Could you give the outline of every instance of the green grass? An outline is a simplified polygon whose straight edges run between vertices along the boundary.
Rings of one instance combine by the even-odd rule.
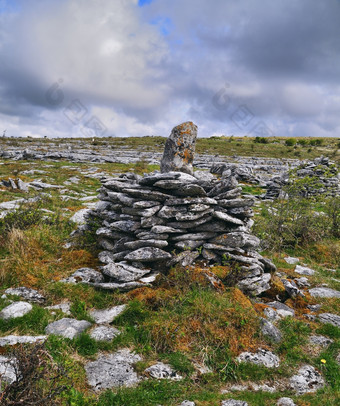
[[[282,320],[279,325],[285,339],[279,345],[265,341],[259,331],[259,316],[249,299],[236,289],[228,288],[220,292],[212,290],[205,282],[199,266],[192,270],[174,269],[158,280],[154,288],[145,288],[126,293],[99,291],[88,285],[74,285],[57,282],[81,267],[94,267],[98,265],[94,233],[90,232],[80,239],[75,247],[69,250],[62,248],[75,226],[68,221],[70,216],[85,205],[79,199],[78,193],[96,195],[100,182],[79,173],[95,167],[109,174],[131,171],[139,173],[152,171],[158,167],[147,165],[142,159],[137,165],[57,162],[48,162],[48,168],[41,162],[17,162],[5,161],[5,165],[0,165],[0,179],[19,177],[27,181],[39,178],[49,183],[61,184],[74,175],[80,178],[80,183],[65,186],[72,199],[63,201],[58,190],[52,190],[36,204],[22,207],[23,216],[11,216],[7,222],[13,221],[20,232],[0,236],[0,283],[2,289],[12,286],[26,286],[36,288],[47,297],[46,306],[66,301],[71,303],[72,318],[91,320],[88,313],[92,308],[101,309],[121,304],[128,304],[127,308],[112,324],[122,332],[110,342],[95,342],[86,332],[73,340],[50,336],[46,344],[51,355],[67,369],[69,377],[65,382],[67,389],[59,398],[60,404],[65,406],[148,405],[176,406],[186,399],[194,400],[198,406],[220,406],[222,399],[233,398],[248,401],[250,406],[273,406],[282,395],[291,396],[299,406],[338,405],[339,381],[339,368],[335,360],[339,349],[340,329],[330,325],[309,322],[302,316],[306,303],[322,303],[322,311],[338,312],[339,299],[307,299],[298,303],[304,307],[297,310],[297,317]],[[84,364],[96,358],[97,354],[116,351],[121,348],[129,348],[140,354],[144,360],[136,365],[136,370],[142,375],[145,368],[159,360],[169,364],[185,379],[178,382],[148,380],[133,388],[114,389],[96,395],[87,387]],[[322,154],[332,156],[336,140],[325,139],[323,145],[301,145],[299,138],[294,147],[287,147],[284,139],[269,139],[267,143],[259,143],[250,138],[232,139],[219,137],[212,139],[198,139],[197,152],[224,155],[251,155],[279,157],[312,157]],[[266,254],[273,259],[281,272],[294,277],[294,266],[288,265],[283,259],[287,254],[300,257],[301,261],[318,272],[309,279],[313,287],[327,282],[328,286],[339,290],[340,272],[336,239],[322,238],[319,242],[309,241],[304,245],[281,247],[280,252],[267,249]],[[303,362],[310,364],[321,370],[328,383],[327,387],[312,395],[307,394],[297,398],[290,392],[269,394],[244,392],[221,395],[220,390],[228,383],[274,381],[291,376]],[[8,321],[0,320],[0,335],[15,334],[43,334],[48,323],[65,316],[58,310],[54,316],[38,305],[33,305],[33,311],[22,318]],[[126,146],[142,150],[162,150],[165,139],[160,137],[96,140],[92,148],[109,150]],[[281,357],[280,368],[270,369],[246,363],[238,364],[234,358],[242,351],[254,351],[265,346]],[[333,339],[335,343],[318,354],[309,352],[308,336],[313,333],[322,334]],[[33,190],[26,194],[18,191],[6,190],[0,193],[0,202],[23,197],[33,197],[39,194]],[[263,202],[260,209],[256,207],[255,223],[261,225],[261,218],[271,218]],[[261,188],[251,185],[242,185],[243,193],[256,195],[263,192]],[[193,368],[196,363],[210,367],[211,373],[201,375]],[[215,267],[213,270],[223,281],[229,271],[223,267]],[[47,174],[21,175],[26,169],[43,169]],[[321,213],[326,209],[323,201],[316,201],[312,209]],[[52,210],[55,214],[47,214],[48,219],[43,219],[38,212],[42,208]],[[46,139],[43,146],[47,151],[52,144]],[[0,299],[0,310],[10,303]],[[326,270],[338,267],[336,274]]]
[[[15,333],[13,332],[23,335],[41,335],[45,334],[45,328],[48,323],[52,322],[55,318],[49,311],[45,309],[33,304],[33,308],[30,312],[25,315],[21,317],[7,320],[0,319],[0,329],[1,335],[7,335]],[[0,307],[3,308],[4,306]]]

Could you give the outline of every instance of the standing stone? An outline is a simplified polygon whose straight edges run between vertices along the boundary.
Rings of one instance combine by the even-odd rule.
[[[183,173],[193,174],[193,169],[192,164],[194,156],[197,133],[197,126],[191,122],[186,122],[174,127],[166,142],[160,168],[162,173],[167,172],[174,171],[185,172]]]

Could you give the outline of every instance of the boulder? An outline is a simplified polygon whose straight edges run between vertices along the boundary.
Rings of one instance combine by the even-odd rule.
[[[83,320],[79,320],[68,318],[64,318],[51,323],[47,326],[45,330],[46,334],[52,334],[60,336],[67,338],[72,339],[78,336],[83,332],[88,329],[91,325],[91,323],[87,321]]]
[[[192,165],[194,156],[196,139],[197,137],[197,126],[191,122],[185,122],[173,128],[172,132],[166,142],[162,159],[161,160],[161,172],[163,173],[172,171],[176,171],[193,174],[193,169]]]
[[[111,341],[117,336],[122,333],[119,330],[113,327],[105,326],[98,326],[93,329],[90,333],[90,337],[94,339],[96,341],[102,341],[109,342]]]
[[[340,316],[335,314],[329,313],[321,313],[323,314],[319,314],[319,318],[322,323],[327,324],[332,324],[332,325],[340,328]]]
[[[299,369],[298,373],[290,378],[290,387],[299,395],[310,392],[315,392],[321,388],[325,386],[325,382],[321,374],[313,367],[309,365],[305,365]]]
[[[278,357],[270,351],[263,349],[259,349],[256,353],[244,352],[240,354],[237,358],[238,363],[239,362],[246,362],[253,363],[258,365],[262,365],[268,368],[272,368],[277,367],[280,365],[280,361],[279,357]]]
[[[177,373],[170,365],[165,364],[161,362],[158,362],[158,363],[151,366],[146,369],[145,369],[144,373],[153,378],[158,379],[180,380],[184,378],[178,374]]]
[[[7,320],[22,317],[28,313],[32,310],[32,305],[29,303],[21,301],[17,302],[15,302],[9,305],[0,311],[0,319]]]
[[[133,368],[133,364],[141,360],[141,357],[127,349],[123,349],[111,354],[101,355],[96,361],[88,362],[85,366],[85,368],[89,385],[96,391],[117,387],[130,387],[135,385],[140,382],[140,379]]]
[[[42,303],[45,301],[45,297],[37,291],[37,290],[25,287],[18,287],[16,288],[9,288],[5,290],[5,294],[8,295],[15,295],[21,297],[21,298],[30,302]]]
[[[282,335],[279,329],[272,324],[272,323],[267,320],[263,318],[261,318],[260,322],[262,334],[263,334],[268,337],[275,342],[280,342],[282,339]]]
[[[340,291],[335,290],[330,288],[324,287],[316,287],[308,290],[312,297],[330,298],[340,298]]]
[[[120,306],[115,306],[111,308],[99,310],[93,310],[89,312],[90,316],[94,319],[95,323],[99,324],[112,323],[113,320],[117,317],[126,309],[126,305],[118,305]]]

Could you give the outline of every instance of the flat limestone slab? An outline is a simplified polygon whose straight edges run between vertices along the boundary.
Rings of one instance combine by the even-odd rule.
[[[45,328],[46,334],[52,334],[64,337],[65,338],[73,339],[91,326],[90,322],[83,320],[79,320],[68,318],[64,318],[51,323]]]
[[[23,336],[9,335],[4,337],[0,337],[0,347],[7,346],[7,345],[11,346],[13,345],[31,343],[42,342],[46,340],[47,336],[46,335],[34,336]]]
[[[136,372],[134,371],[133,364],[141,360],[141,357],[127,349],[123,349],[111,354],[101,355],[96,361],[90,362],[85,365],[85,368],[89,385],[93,387],[93,389],[97,391],[115,387],[130,387],[136,385],[140,380]]]

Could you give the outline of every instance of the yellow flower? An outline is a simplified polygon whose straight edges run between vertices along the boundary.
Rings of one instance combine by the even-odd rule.
[[[321,363],[325,364],[326,362],[326,360],[325,359],[321,359]]]

